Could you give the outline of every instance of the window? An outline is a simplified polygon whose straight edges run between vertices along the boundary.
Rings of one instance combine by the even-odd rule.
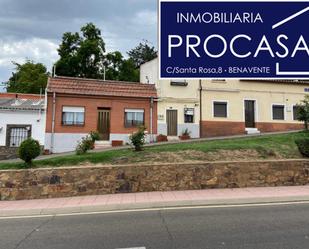
[[[135,127],[139,126],[144,125],[144,110],[142,109],[125,109],[125,127]]]
[[[85,117],[85,108],[83,107],[68,107],[64,106],[62,112],[62,123],[63,125],[80,126],[84,125]]]
[[[273,120],[284,120],[285,118],[284,112],[285,108],[284,105],[273,105],[272,108]]]
[[[213,104],[213,113],[214,117],[227,117],[227,102],[223,102],[215,101]]]
[[[226,83],[226,80],[224,79],[212,79],[211,82],[216,83]]]
[[[294,105],[293,108],[293,120],[298,120],[297,116],[298,118],[298,112],[300,107],[296,105]]]
[[[188,84],[188,82],[186,80],[182,79],[173,79],[175,80],[171,80],[170,85],[173,86],[187,86]]]
[[[194,108],[185,108],[184,111],[184,123],[194,123]]]
[[[31,125],[24,126],[16,125],[7,125],[7,146],[12,147],[19,147],[22,142],[28,138],[31,137]]]

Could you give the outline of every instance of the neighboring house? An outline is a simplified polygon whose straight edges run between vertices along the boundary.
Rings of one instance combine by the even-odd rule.
[[[0,159],[3,159],[7,157],[14,156],[21,142],[30,137],[31,137],[39,141],[42,146],[44,145],[45,135],[45,101],[44,96],[29,94],[7,93],[0,93]]]
[[[158,96],[158,134],[167,135],[171,137],[176,137],[182,134],[187,129],[189,130],[192,138],[196,138],[200,137],[199,123],[200,123],[200,112],[199,104],[200,106],[199,89],[199,81],[197,80],[188,82],[183,80],[158,80],[158,58],[141,65],[140,71],[140,81],[143,83],[153,83],[156,85]]]
[[[75,150],[77,143],[91,131],[98,131],[102,140],[110,142],[114,140],[128,143],[130,135],[137,130],[139,126],[144,125],[148,133],[148,141],[154,140],[157,133],[157,124],[156,119],[157,115],[156,90],[154,85],[128,82],[108,81],[66,77],[49,78],[47,88],[47,103],[46,134],[45,149],[53,153],[57,153],[71,151]]]
[[[190,80],[186,81],[178,80],[158,80],[158,58],[146,63],[141,66],[141,82],[146,83],[155,83],[158,90],[158,134],[162,134],[170,136],[180,135],[185,128],[189,128],[192,137],[205,137],[218,136],[277,131],[283,131],[303,129],[303,123],[296,120],[296,104],[301,101],[309,90],[309,81],[277,80],[270,81],[254,80],[249,80],[245,81],[241,80]],[[192,117],[188,116],[188,110]],[[193,124],[187,122],[193,120]]]

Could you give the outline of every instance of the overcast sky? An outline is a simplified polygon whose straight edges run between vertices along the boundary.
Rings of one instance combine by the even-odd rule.
[[[156,12],[157,4],[157,0],[0,0],[0,81],[7,81],[14,67],[11,62],[14,61],[21,63],[28,59],[45,64],[49,70],[54,62],[58,59],[57,49],[61,41],[62,34],[67,31],[75,32],[80,30],[81,26],[88,22],[92,22],[100,28],[106,44],[107,51],[119,50],[124,53],[137,45],[143,39],[147,40],[156,47],[156,24],[157,16]]]

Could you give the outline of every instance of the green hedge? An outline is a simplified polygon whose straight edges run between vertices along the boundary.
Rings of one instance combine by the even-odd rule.
[[[295,140],[296,145],[297,145],[300,152],[303,156],[308,157],[309,157],[309,138],[301,138],[303,139],[299,139]]]

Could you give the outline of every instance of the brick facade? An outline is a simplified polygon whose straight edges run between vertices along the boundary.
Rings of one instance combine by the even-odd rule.
[[[262,132],[268,132],[285,131],[296,130],[300,130],[304,129],[304,125],[303,124],[289,123],[274,123],[258,122],[260,123],[256,123],[256,127]]]
[[[150,108],[151,104],[150,99],[142,98],[109,97],[77,95],[72,95],[56,94],[55,128],[55,133],[88,133],[97,130],[98,112],[98,108],[110,108],[111,113],[110,120],[110,133],[127,134],[134,132],[137,128],[125,128],[124,123],[124,113],[126,108],[139,109],[144,109],[145,119],[145,126],[150,133]],[[85,126],[62,126],[62,106],[76,106],[85,107]],[[49,93],[47,99],[47,109],[46,132],[51,134],[52,128],[53,93]],[[156,134],[157,130],[157,123],[156,119],[157,113],[157,103],[154,101],[153,108],[153,133]]]
[[[243,122],[220,121],[202,121],[201,124],[201,137],[212,137],[219,136],[238,135],[245,134],[245,123]]]
[[[202,121],[201,124],[201,137],[212,137],[219,136],[240,135],[245,134],[245,123],[243,122],[221,121]],[[275,132],[284,131],[301,130],[305,127],[304,126],[303,124],[291,123],[273,123],[260,122],[256,123],[256,128],[261,132]]]

